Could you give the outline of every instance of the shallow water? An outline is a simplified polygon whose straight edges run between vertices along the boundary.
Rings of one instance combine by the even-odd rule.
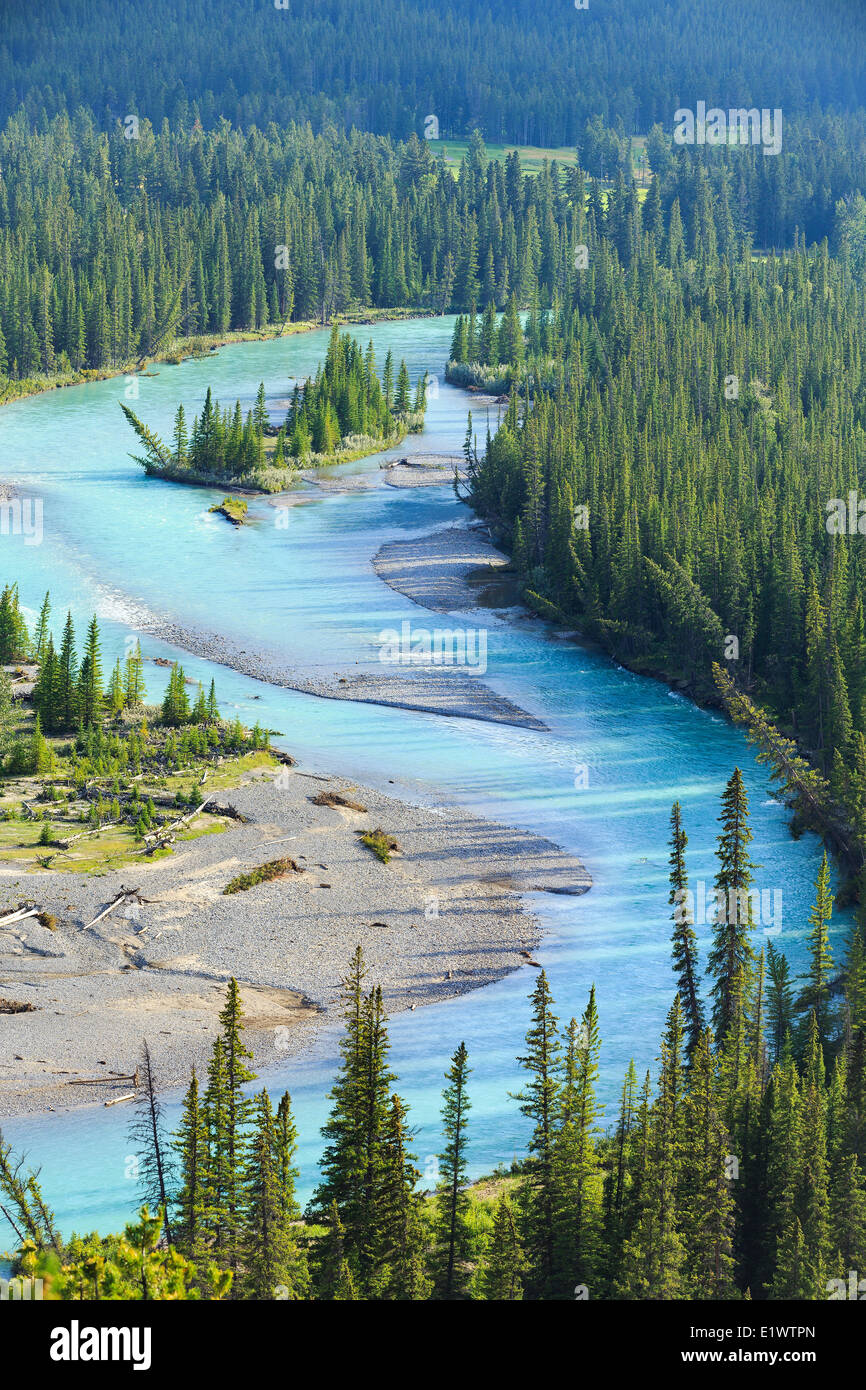
[[[278,742],[309,768],[333,771],[435,804],[455,799],[479,813],[547,835],[582,858],[593,875],[593,889],[583,898],[532,897],[548,931],[537,953],[549,976],[560,1017],[579,1015],[595,982],[603,1041],[601,1087],[610,1112],[629,1056],[643,1069],[654,1065],[656,1042],[672,997],[667,896],[667,821],[675,797],[683,803],[692,878],[712,883],[719,794],[734,765],[743,767],[750,792],[758,888],[783,892],[781,932],[773,938],[800,970],[819,846],[810,835],[792,842],[784,816],[741,733],[663,686],[550,636],[541,623],[509,624],[486,612],[466,621],[488,629],[488,682],[550,726],[541,732],[300,695],[181,654],[186,673],[216,684],[222,709],[282,731]],[[287,529],[275,526],[275,509],[261,499],[250,503],[252,525],[237,530],[206,510],[222,494],[145,479],[128,455],[136,442],[117,405],[130,387],[123,378],[55,391],[0,410],[0,474],[44,502],[44,541],[30,546],[22,536],[0,535],[0,578],[19,580],[23,602],[33,614],[50,587],[56,632],[69,605],[79,630],[94,609],[100,616],[106,669],[122,653],[142,608],[271,651],[304,675],[330,675],[376,658],[378,632],[407,618],[426,628],[444,624],[380,582],[369,561],[383,541],[469,518],[449,487],[330,496],[290,509]],[[526,1129],[513,1100],[534,972],[526,968],[496,984],[392,1020],[392,1061],[417,1128],[415,1152],[428,1175],[440,1142],[437,1119],[442,1072],[461,1038],[471,1054],[472,1172],[480,1173],[521,1151]],[[126,1114],[101,1108],[6,1123],[4,1135],[31,1154],[64,1230],[118,1227],[135,1207],[134,1183],[127,1176]],[[328,334],[320,332],[270,342],[238,345],[177,367],[158,365],[128,402],[146,422],[167,436],[178,400],[192,419],[209,383],[223,402],[251,401],[261,379],[273,405],[322,359]],[[356,330],[363,343],[372,336],[380,369],[388,347],[407,360],[413,383],[426,370],[439,377],[439,392],[429,400],[426,430],[392,452],[460,452],[470,400],[442,380],[454,319],[424,319]],[[271,1092],[290,1088],[302,1138],[301,1187],[310,1190],[336,1045],[327,1034],[310,1054],[287,1060],[275,1052],[266,1074]],[[176,650],[147,636],[146,654],[176,656]],[[167,673],[150,666],[150,693],[162,693]],[[483,440],[487,413],[476,408],[475,427]],[[379,456],[349,467],[377,470]],[[704,954],[710,928],[698,927]],[[0,1248],[11,1239],[0,1223]]]

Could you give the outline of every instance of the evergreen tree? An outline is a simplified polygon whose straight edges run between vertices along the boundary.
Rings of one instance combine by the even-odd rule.
[[[292,1225],[296,1213],[292,1201],[292,1187],[286,1188],[286,1173],[291,1171],[292,1147],[291,1125],[285,1131],[290,1148],[288,1153],[281,1153],[277,1124],[267,1090],[262,1090],[255,1104],[252,1134],[246,1155],[244,1200],[243,1253],[245,1288],[249,1296],[258,1299],[281,1298],[304,1298],[307,1286],[305,1263],[299,1256]]]
[[[468,1284],[467,1258],[470,1238],[470,1231],[467,1219],[469,1201],[465,1191],[468,1138],[467,1119],[471,1106],[467,1093],[469,1071],[465,1044],[461,1043],[453,1055],[446,1077],[448,1084],[443,1094],[442,1119],[445,1147],[439,1158],[440,1167],[437,1188],[437,1235],[441,1252],[441,1266],[437,1283],[437,1293],[442,1299],[465,1298]]]
[[[553,1181],[556,1209],[555,1289],[561,1297],[569,1297],[576,1282],[594,1288],[599,1252],[602,1198],[601,1170],[596,1145],[596,1127],[601,1111],[595,1092],[600,1044],[594,986],[579,1026],[573,1018],[568,1029],[553,1154]]]
[[[173,1142],[179,1171],[175,1207],[174,1227],[178,1249],[194,1261],[198,1259],[201,1251],[203,1217],[206,1195],[207,1134],[195,1067],[192,1067],[189,1087],[185,1093],[181,1121]]]
[[[712,979],[713,1025],[717,1041],[722,1042],[734,1016],[738,974],[747,984],[753,955],[750,939],[752,924],[752,907],[749,891],[753,878],[748,846],[752,839],[749,823],[747,796],[741,771],[737,767],[728,782],[722,798],[721,832],[717,848],[718,870],[715,878],[716,912],[712,947],[709,954],[707,972]]]
[[[556,1235],[555,1226],[554,1163],[555,1128],[561,1090],[561,1047],[553,1004],[545,973],[542,969],[530,999],[532,1006],[532,1023],[526,1035],[526,1053],[518,1059],[530,1078],[518,1096],[521,1112],[533,1122],[525,1178],[520,1190],[523,1240],[530,1268],[526,1286],[533,1297],[549,1296],[554,1276]]]
[[[688,880],[685,862],[685,851],[688,841],[682,823],[680,802],[675,802],[671,812],[670,867],[670,889],[669,902],[674,908],[673,916],[672,955],[679,996],[683,1007],[688,1040],[687,1045],[689,1057],[693,1052],[704,1029],[704,1011],[699,991],[698,972],[697,943],[687,902]]]
[[[494,1216],[493,1230],[482,1268],[481,1283],[484,1298],[489,1301],[518,1301],[523,1299],[523,1279],[526,1269],[526,1260],[521,1244],[514,1212],[508,1194],[504,1193],[497,1203]]]
[[[832,1029],[830,994],[830,980],[832,969],[832,956],[829,938],[829,925],[832,915],[834,897],[830,890],[830,871],[826,851],[824,851],[816,885],[816,899],[809,916],[811,929],[808,940],[810,962],[807,974],[802,977],[807,982],[798,1004],[799,1008],[807,1008],[813,1013],[819,1040],[825,1056]]]
[[[103,695],[100,643],[98,624],[94,614],[88,627],[85,649],[78,678],[77,704],[78,716],[84,727],[88,728],[97,722],[100,713]]]

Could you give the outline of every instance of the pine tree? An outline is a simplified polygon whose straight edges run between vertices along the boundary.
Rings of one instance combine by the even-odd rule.
[[[767,945],[767,961],[770,980],[767,997],[768,1033],[770,1041],[771,1061],[774,1064],[780,1060],[785,1042],[792,1028],[794,1015],[793,993],[788,962],[783,952],[776,950],[769,939]]]
[[[715,882],[717,904],[712,946],[708,958],[707,974],[712,978],[713,1024],[716,1040],[722,1041],[734,1017],[737,977],[740,973],[747,984],[753,955],[750,939],[752,911],[749,889],[753,879],[753,865],[747,852],[752,835],[749,825],[747,796],[741,772],[737,767],[728,782],[722,798],[721,832],[717,848],[718,867]]]
[[[521,1112],[533,1122],[525,1178],[520,1191],[524,1247],[530,1264],[527,1287],[533,1297],[547,1297],[551,1290],[555,1265],[555,1241],[554,1148],[556,1118],[560,1099],[561,1047],[546,974],[542,969],[530,999],[532,1006],[532,1023],[526,1035],[526,1053],[518,1059],[530,1078],[526,1086],[515,1098],[519,1101]]]
[[[124,703],[125,707],[132,710],[143,702],[145,690],[140,640],[136,645],[135,652],[127,656],[125,664]]]
[[[112,670],[106,693],[105,701],[111,715],[115,716],[124,708],[124,684],[119,657]]]
[[[361,1019],[361,1066],[357,1099],[359,1115],[360,1161],[359,1183],[356,1204],[350,1205],[345,1215],[348,1247],[357,1262],[360,1291],[375,1290],[379,1260],[385,1184],[385,1137],[387,1131],[391,1083],[395,1080],[386,1063],[389,1046],[381,988],[377,986],[364,998]]]
[[[200,1101],[197,1075],[193,1065],[189,1086],[184,1097],[181,1121],[173,1142],[179,1172],[175,1208],[174,1230],[178,1249],[195,1262],[199,1257],[202,1239],[203,1216],[206,1198],[207,1133],[202,1105]]]
[[[247,1081],[256,1081],[256,1075],[246,1064],[253,1054],[243,1041],[243,1010],[237,981],[231,977],[220,1014],[221,1037],[217,1039],[221,1050],[220,1064],[214,1073],[214,1100],[206,1099],[218,1122],[217,1133],[211,1147],[210,1162],[217,1170],[220,1180],[218,1184],[221,1244],[227,1269],[239,1269],[243,1206],[243,1178],[246,1168],[247,1144],[246,1128],[253,1102],[242,1093]]]
[[[41,721],[42,728],[49,733],[53,732],[60,726],[59,694],[60,686],[60,669],[51,636],[49,634],[33,695],[33,705]]]
[[[467,1117],[471,1107],[467,1092],[469,1071],[465,1044],[461,1043],[453,1055],[446,1077],[448,1084],[443,1094],[442,1123],[446,1143],[443,1152],[438,1156],[440,1165],[437,1189],[437,1235],[441,1252],[441,1265],[437,1281],[437,1296],[447,1300],[465,1297],[468,1285],[467,1260],[470,1236],[467,1218],[469,1200],[466,1191],[466,1158],[468,1142]]]
[[[425,1269],[425,1243],[421,1198],[416,1189],[419,1175],[408,1146],[405,1105],[395,1093],[391,1098],[383,1144],[383,1162],[378,1266],[376,1280],[379,1296],[404,1301],[427,1300],[434,1286]]]
[[[635,1149],[638,1086],[634,1063],[631,1059],[622,1087],[619,1111],[610,1151],[610,1164],[604,1180],[602,1253],[603,1259],[600,1284],[605,1297],[611,1296],[616,1286],[622,1250],[632,1229],[632,1219],[635,1208],[632,1196],[634,1177],[632,1166]]]
[[[50,639],[50,630],[49,626],[51,609],[49,592],[46,592],[33,636],[33,652],[36,660],[41,663],[44,659]]]
[[[339,1215],[337,1204],[333,1200],[327,1215],[328,1233],[319,1243],[315,1280],[317,1295],[320,1300],[333,1301],[355,1301],[358,1297],[352,1272],[345,1254],[345,1229]]]
[[[205,1237],[217,1258],[222,1261],[227,1246],[226,1215],[227,1195],[231,1182],[228,1170],[227,1116],[227,1086],[224,1049],[222,1038],[218,1036],[213,1045],[202,1106],[202,1118],[206,1133],[207,1144],[202,1225]]]
[[[595,1094],[600,1044],[594,986],[579,1026],[574,1018],[569,1024],[553,1151],[556,1241],[554,1289],[562,1297],[569,1297],[576,1283],[595,1288],[601,1220],[602,1186],[599,1158],[596,1146],[596,1126],[602,1111]]]
[[[38,776],[50,772],[54,764],[54,758],[51,748],[43,734],[40,715],[37,711],[29,748],[29,771]]]
[[[291,1227],[294,1213],[291,1203],[291,1190],[287,1193],[274,1112],[267,1091],[263,1089],[255,1104],[252,1134],[247,1151],[244,1175],[244,1214],[242,1238],[245,1292],[254,1299],[280,1298],[303,1299],[307,1287],[303,1262],[299,1261],[296,1241]],[[290,1152],[287,1156],[290,1167],[292,1157]]]
[[[77,701],[78,716],[84,727],[88,728],[97,722],[101,709],[103,693],[99,628],[94,614],[88,627],[85,649],[78,678]]]
[[[692,1055],[704,1028],[704,1012],[699,990],[697,944],[687,900],[688,880],[685,862],[685,851],[688,840],[682,825],[680,802],[675,802],[671,811],[670,868],[670,886],[669,903],[674,909],[673,915],[672,954],[678,992],[683,1007],[688,1040],[687,1044],[688,1056]]]
[[[364,998],[363,983],[366,973],[362,949],[357,946],[346,975],[341,982],[341,1009],[343,1032],[340,1042],[341,1064],[329,1094],[331,1105],[329,1117],[321,1132],[325,1142],[319,1166],[321,1177],[310,1204],[309,1213],[312,1218],[324,1219],[334,1205],[339,1213],[350,1212],[354,1221],[361,1173],[362,1149],[360,1098],[363,1061],[362,1019]]]
[[[482,1266],[480,1283],[484,1298],[489,1301],[519,1301],[523,1299],[523,1279],[528,1265],[521,1244],[514,1212],[507,1193],[503,1193],[496,1206],[492,1233]]]
[[[59,660],[59,677],[57,706],[58,716],[58,726],[64,730],[70,730],[76,725],[78,712],[77,691],[77,665],[74,628],[71,613],[67,612]]]
[[[174,727],[188,723],[190,719],[190,709],[185,677],[182,666],[175,662],[172,668],[162,705],[162,719],[164,724]]]
[[[682,1164],[680,1182],[681,1217],[687,1268],[687,1296],[696,1299],[724,1299],[734,1296],[733,1240],[734,1208],[732,1181],[734,1170],[728,1150],[730,1141],[720,1114],[716,1080],[716,1067],[709,1030],[703,1030],[693,1054],[683,1106]]]
[[[830,890],[830,871],[826,851],[824,851],[816,885],[816,899],[809,916],[811,928],[808,939],[810,962],[807,974],[802,977],[807,983],[798,1003],[799,1008],[808,1008],[814,1015],[819,1041],[826,1057],[832,1029],[830,994],[830,978],[833,964],[829,938],[829,925],[832,915],[834,897]]]

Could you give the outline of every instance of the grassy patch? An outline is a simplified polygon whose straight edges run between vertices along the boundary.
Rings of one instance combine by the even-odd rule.
[[[140,860],[145,852],[149,861],[169,856],[171,847],[146,848],[137,830],[129,796],[132,787],[136,793],[135,808],[152,803],[155,811],[149,830],[155,833],[216,792],[237,786],[249,772],[279,767],[279,759],[266,748],[226,757],[217,750],[204,757],[195,757],[189,765],[176,769],[156,759],[146,764],[143,775],[130,779],[131,769],[87,767],[88,792],[75,779],[68,738],[50,738],[55,763],[52,773],[41,777],[21,776],[5,781],[0,799],[0,862],[20,863],[29,870],[50,869],[54,871],[102,874]],[[171,832],[175,842],[186,842],[230,828],[223,817],[207,808]],[[114,798],[119,802],[123,821],[88,828],[94,794],[107,812]],[[19,732],[25,735],[32,729],[32,712],[25,708]],[[156,729],[151,736],[155,753],[165,733]]]
[[[370,831],[358,832],[362,843],[368,848],[384,863],[388,863],[392,853],[399,852],[399,844],[394,838],[386,834],[380,827]]]
[[[293,859],[287,857],[269,861],[247,872],[236,876],[222,890],[224,896],[247,890],[261,883],[271,881],[283,877],[290,872],[300,872],[299,867]]]
[[[235,526],[241,526],[246,518],[248,508],[247,504],[243,499],[227,495],[220,504],[215,504],[209,508],[210,512],[218,513],[222,515]]]

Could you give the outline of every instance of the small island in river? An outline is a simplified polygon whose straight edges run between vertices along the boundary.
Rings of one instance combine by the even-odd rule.
[[[325,361],[314,378],[296,386],[285,421],[277,430],[271,424],[261,383],[253,408],[244,416],[239,399],[232,408],[222,409],[208,388],[201,416],[196,416],[189,431],[183,406],[178,405],[171,444],[163,441],[125,404],[120,405],[144,448],[143,455],[131,455],[149,475],[183,483],[211,486],[217,484],[270,493],[282,492],[292,485],[297,467],[322,467],[363,457],[398,445],[408,432],[419,432],[423,426],[425,410],[425,380],[418,380],[413,397],[406,363],[401,361],[395,380],[390,351],[380,380],[371,343],[365,353],[351,336],[333,328]]]

